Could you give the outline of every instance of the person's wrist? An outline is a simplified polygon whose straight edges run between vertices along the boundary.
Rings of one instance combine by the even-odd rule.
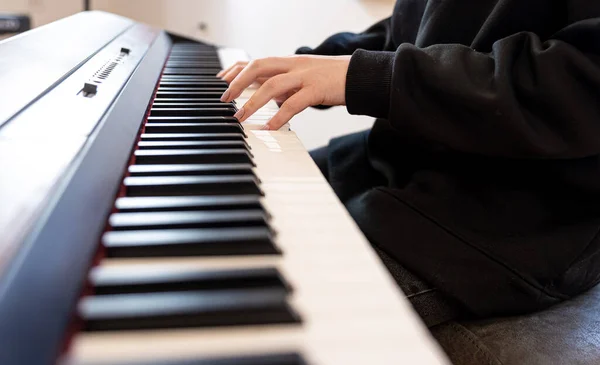
[[[345,91],[345,101],[349,113],[359,115],[367,115],[380,118],[387,118],[389,110],[392,75],[394,59],[394,52],[370,51],[359,49],[354,52],[349,62],[346,78]]]

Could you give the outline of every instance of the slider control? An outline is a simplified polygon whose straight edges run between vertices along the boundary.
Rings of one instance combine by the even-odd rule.
[[[97,85],[93,83],[89,82],[85,82],[84,84],[83,91],[84,93],[89,94],[96,94],[97,92]]]

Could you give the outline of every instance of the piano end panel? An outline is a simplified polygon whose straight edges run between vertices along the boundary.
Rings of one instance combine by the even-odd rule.
[[[162,31],[155,39],[152,45],[120,93],[65,174],[52,201],[45,210],[38,224],[27,238],[0,282],[0,340],[2,347],[0,354],[0,363],[4,365],[54,363],[59,354],[66,330],[72,318],[73,309],[80,294],[90,263],[97,248],[98,238],[103,230],[133,146],[171,45],[171,39]],[[51,309],[53,316],[48,316],[45,308]]]

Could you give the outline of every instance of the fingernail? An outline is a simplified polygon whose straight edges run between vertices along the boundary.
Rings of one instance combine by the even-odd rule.
[[[264,130],[269,130],[269,126],[270,125],[266,124],[260,127],[262,128],[259,129]]]
[[[223,72],[224,71],[221,71],[217,73],[216,76],[217,77],[221,77],[221,76]]]
[[[230,97],[230,92],[228,88],[223,94],[220,99],[223,103],[224,102],[228,101],[229,95]]]
[[[234,117],[241,121],[241,120],[243,117],[245,113],[245,111],[243,107],[239,109],[234,115]]]

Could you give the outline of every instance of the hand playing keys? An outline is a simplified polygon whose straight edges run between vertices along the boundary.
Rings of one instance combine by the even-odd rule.
[[[317,105],[345,105],[345,93],[346,75],[351,56],[302,56],[274,57],[254,60],[249,62],[239,62],[216,75],[230,84],[220,100],[227,102],[239,97],[245,88],[256,82],[260,84],[259,88],[238,112],[234,115],[242,122],[271,100],[275,99],[281,105],[280,109],[266,125],[263,129],[277,130],[294,116],[310,106]]]

